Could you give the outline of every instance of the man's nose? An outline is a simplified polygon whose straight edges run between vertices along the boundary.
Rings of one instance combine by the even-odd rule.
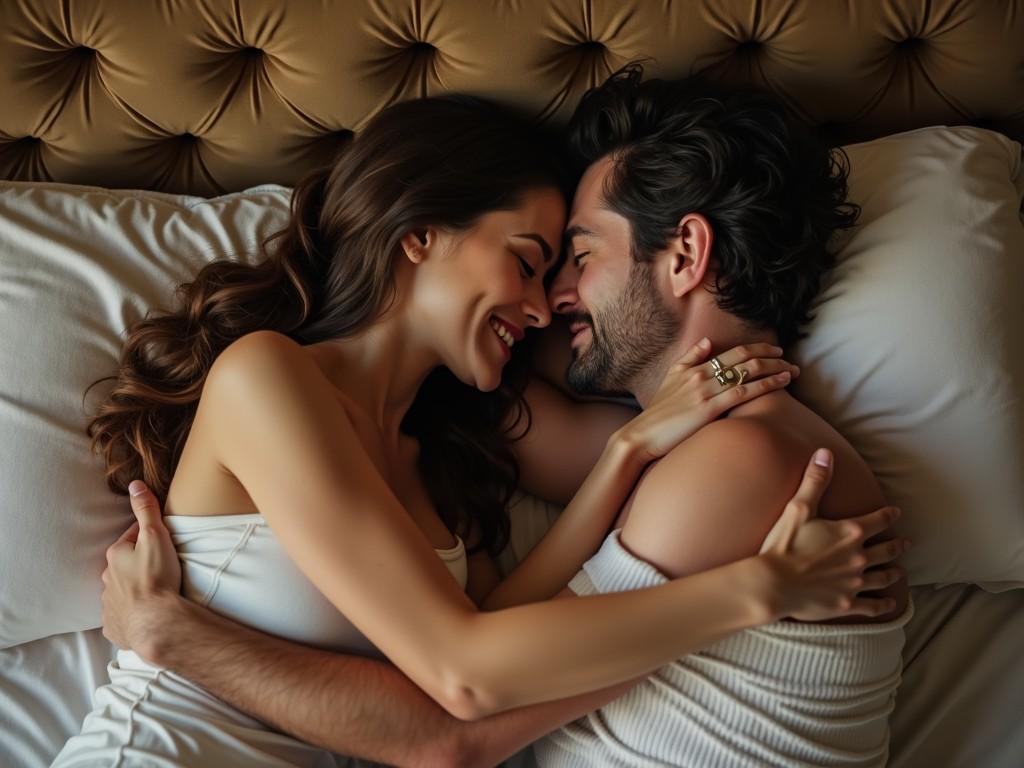
[[[578,278],[576,271],[567,264],[560,269],[549,289],[547,295],[548,306],[554,313],[563,314],[573,311],[578,302],[577,286]]]

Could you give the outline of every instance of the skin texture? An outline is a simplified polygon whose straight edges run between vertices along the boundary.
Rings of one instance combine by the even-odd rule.
[[[302,348],[275,334],[251,334],[220,356],[209,381],[168,502],[168,513],[209,514],[260,511],[313,583],[364,630],[422,691],[389,666],[291,645],[220,619],[210,619],[166,590],[131,613],[138,636],[157,638],[141,649],[148,658],[179,671],[244,710],[331,749],[389,762],[414,763],[432,748],[472,763],[492,744],[511,751],[617,695],[647,671],[737,629],[806,609],[804,602],[778,603],[779,595],[796,595],[799,578],[785,568],[784,547],[775,561],[752,558],[641,593],[523,606],[520,601],[551,597],[564,582],[565,560],[541,556],[529,570],[533,575],[487,597],[493,605],[518,606],[480,615],[430,550],[453,544],[417,483],[409,480],[416,453],[396,430],[425,368],[442,363],[481,390],[496,387],[503,352],[487,321],[495,313],[510,322],[541,327],[550,320],[524,270],[516,278],[497,253],[530,225],[556,239],[561,225],[543,218],[548,199],[468,236],[413,232],[403,243],[405,260],[396,272],[400,298],[393,313],[358,341]],[[587,480],[592,499],[612,499],[588,524],[581,504],[562,530],[587,529],[599,543],[639,473],[635,441],[610,441]],[[629,261],[608,261],[610,273],[590,269],[588,301],[568,302],[569,311],[592,313],[596,331],[602,320],[602,295],[615,300],[613,272],[629,273]],[[660,380],[627,381],[652,413],[673,361],[661,365]],[[371,590],[351,589],[379,561],[366,553],[387,552],[390,566]],[[390,716],[388,745],[356,738],[356,729]],[[461,257],[468,242],[493,269],[473,272]],[[190,658],[175,656],[175,633],[188,629]],[[805,517],[828,481],[819,477],[817,489],[794,515]],[[584,280],[575,265],[556,280],[563,288],[576,270],[579,297],[584,296]],[[205,667],[199,647],[215,654],[218,646],[232,653]],[[328,701],[353,703],[341,723]],[[462,280],[452,288],[460,301],[441,301],[441,286]],[[396,741],[422,750],[395,760]],[[280,443],[299,447],[281,467]],[[400,597],[395,611],[381,612],[376,607]],[[539,268],[541,247],[527,243]],[[515,249],[503,259],[521,269]],[[807,586],[804,601],[824,600]],[[352,712],[373,712],[361,725]],[[268,671],[247,684],[252,668]],[[764,588],[788,583],[765,599]],[[369,507],[377,512],[371,519],[355,512]],[[443,711],[477,722],[461,724]],[[402,359],[401,371],[382,361]],[[435,723],[424,738],[422,723]],[[706,365],[700,385],[708,390]],[[605,409],[605,428],[615,421]],[[770,512],[775,517],[787,495]],[[794,531],[812,530],[791,522]]]

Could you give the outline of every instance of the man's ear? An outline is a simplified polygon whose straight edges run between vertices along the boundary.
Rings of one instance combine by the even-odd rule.
[[[412,263],[417,264],[421,263],[427,256],[430,248],[433,244],[435,237],[434,232],[428,228],[421,228],[407,233],[403,235],[400,241],[401,246],[406,256]]]
[[[688,213],[681,219],[675,235],[668,244],[668,279],[673,296],[680,298],[704,283],[712,255],[713,230],[705,217],[697,213]]]

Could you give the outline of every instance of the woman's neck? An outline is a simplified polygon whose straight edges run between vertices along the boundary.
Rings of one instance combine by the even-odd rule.
[[[363,410],[367,418],[378,427],[385,438],[398,438],[401,423],[426,378],[441,362],[436,353],[425,345],[408,329],[401,314],[391,314],[372,323],[365,331],[355,336],[308,345],[325,374],[346,397]]]

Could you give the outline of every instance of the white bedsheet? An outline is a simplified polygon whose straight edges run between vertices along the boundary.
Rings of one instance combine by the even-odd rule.
[[[1024,763],[1024,727],[1020,726],[1024,705],[1024,589],[994,595],[972,587],[952,586],[937,590],[914,588],[915,616],[907,630],[904,674],[892,721],[891,768],[1020,768]],[[50,637],[0,651],[0,765],[4,768],[42,768],[48,765],[68,737],[77,731],[90,705],[92,691],[106,679],[106,665],[112,657],[112,648],[98,629]]]

